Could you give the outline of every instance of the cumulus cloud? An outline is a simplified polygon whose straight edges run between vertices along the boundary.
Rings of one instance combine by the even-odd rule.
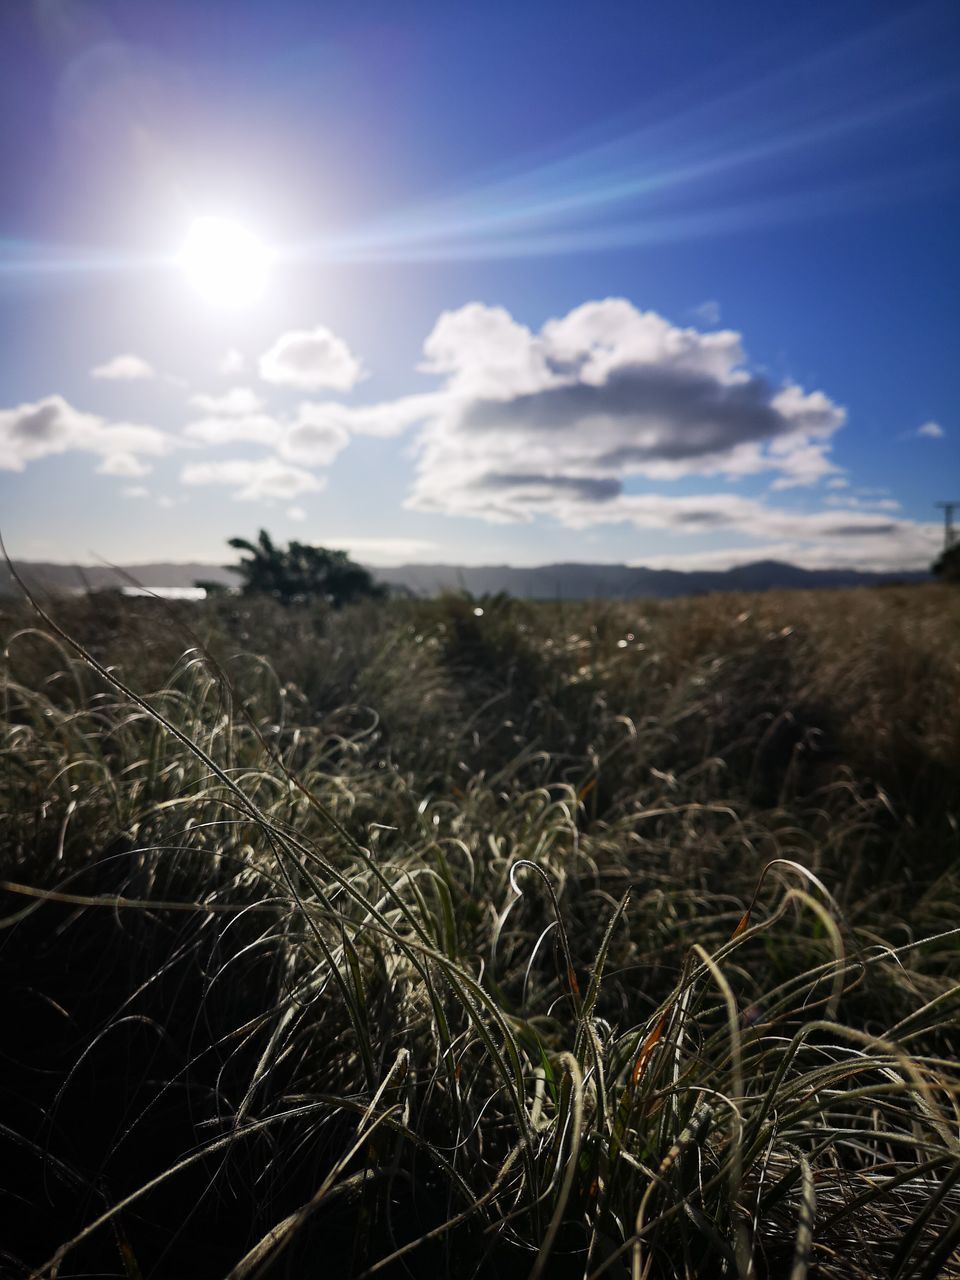
[[[327,411],[324,406],[305,403],[300,406],[295,420],[284,427],[278,448],[281,455],[290,460],[313,466],[329,466],[349,441],[349,433],[346,426]]]
[[[281,335],[272,346],[260,357],[259,372],[262,379],[270,383],[295,387],[309,391],[327,388],[342,391],[350,390],[364,375],[362,363],[343,340],[326,327],[318,325],[312,330],[294,330]]]
[[[144,359],[138,355],[126,353],[116,356],[91,370],[91,376],[98,379],[126,381],[152,379],[156,377],[156,373],[152,366]]]
[[[139,455],[158,456],[165,454],[173,447],[172,438],[159,430],[145,425],[109,422],[99,416],[77,410],[58,394],[39,401],[0,411],[0,469],[22,471],[29,462],[74,450],[101,456],[100,471],[106,474],[128,476],[142,475],[149,468],[140,461]]]
[[[942,438],[946,433],[941,425],[934,421],[928,421],[917,428],[916,436],[934,439]]]
[[[236,388],[222,396],[194,396],[192,403],[207,415],[185,427],[186,438],[213,446],[242,442],[268,446],[279,462],[309,468],[329,466],[354,434],[389,436],[418,426],[416,482],[406,504],[420,510],[500,520],[528,520],[546,511],[569,523],[586,513],[599,520],[599,506],[617,502],[631,476],[664,482],[702,476],[742,477],[770,472],[773,489],[810,485],[838,471],[827,455],[846,414],[822,391],[775,385],[749,369],[738,333],[681,328],[620,298],[584,304],[533,332],[502,308],[475,303],[441,314],[425,342],[420,370],[441,379],[438,389],[377,404],[350,406],[333,400],[303,402],[292,416],[271,415],[248,388]],[[362,373],[361,364],[337,335],[320,328],[285,333],[259,361],[265,380],[293,386],[351,388]]]
[[[534,333],[501,308],[474,303],[441,315],[424,345],[423,370],[445,378],[443,391],[414,409],[425,420],[418,443],[418,473],[409,504],[417,509],[503,520],[525,520],[544,508],[551,490],[591,499],[599,484],[610,502],[630,476],[667,481],[694,476],[740,477],[771,471],[775,489],[812,484],[838,470],[828,457],[833,435],[843,424],[846,412],[821,391],[808,392],[793,384],[777,387],[747,368],[740,335],[727,329],[708,333],[672,325],[657,313],[640,311],[625,299],[609,299],[582,305]],[[371,409],[382,425],[389,421],[389,406]]]
[[[189,486],[225,486],[234,489],[236,499],[256,501],[275,499],[293,500],[304,493],[320,491],[326,482],[305,469],[287,464],[274,456],[254,460],[236,459],[218,462],[208,462],[189,464],[182,469],[180,477],[182,483]]]
[[[189,403],[205,413],[213,415],[246,415],[255,413],[263,408],[263,401],[250,387],[236,386],[219,395],[198,393],[190,397]]]

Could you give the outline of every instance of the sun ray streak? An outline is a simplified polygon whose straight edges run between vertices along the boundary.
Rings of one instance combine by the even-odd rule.
[[[960,80],[945,66],[936,72],[909,54],[916,27],[916,11],[877,25],[849,39],[779,65],[730,66],[711,72],[700,85],[681,86],[631,114],[598,124],[577,137],[498,167],[455,191],[388,212],[350,229],[328,231],[272,251],[276,263],[410,263],[570,254],[707,237],[909,199],[956,186],[957,172],[930,144],[960,94]],[[146,271],[178,267],[178,256],[52,245],[0,239],[0,276],[7,279]],[[934,22],[937,4],[924,6]]]

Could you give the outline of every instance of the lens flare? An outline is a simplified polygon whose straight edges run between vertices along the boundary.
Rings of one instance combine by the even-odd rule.
[[[273,253],[248,229],[230,220],[217,217],[202,217],[194,221],[177,259],[192,287],[205,299],[216,306],[237,307],[251,303],[261,296],[267,284]]]

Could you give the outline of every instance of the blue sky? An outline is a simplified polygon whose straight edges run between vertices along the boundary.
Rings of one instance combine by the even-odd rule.
[[[807,565],[925,566],[942,538],[933,502],[960,496],[958,306],[960,11],[955,4],[814,3],[368,4],[18,0],[0,13],[0,164],[0,528],[12,553],[29,559],[222,560],[226,537],[257,530],[350,548],[361,560],[531,564],[557,560],[717,566],[773,555]]]

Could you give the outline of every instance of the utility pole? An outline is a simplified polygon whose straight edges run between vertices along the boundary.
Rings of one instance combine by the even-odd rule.
[[[957,536],[954,526],[954,511],[960,508],[960,500],[940,501],[933,505],[944,510],[944,551],[948,550],[953,546]]]

